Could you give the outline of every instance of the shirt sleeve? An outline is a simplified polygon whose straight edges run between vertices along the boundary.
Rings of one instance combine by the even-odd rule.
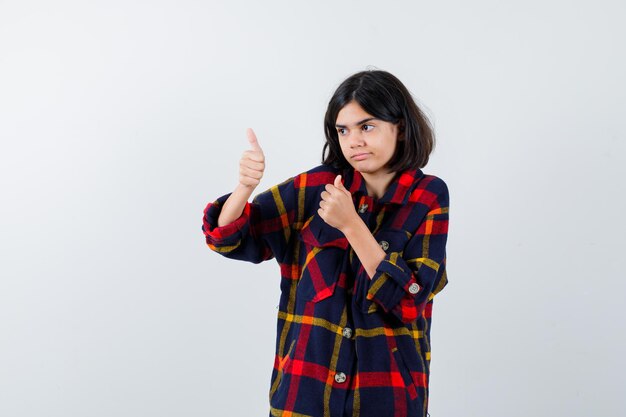
[[[369,283],[369,287],[366,298],[376,303],[385,311],[393,314],[405,323],[410,323],[422,314],[427,303],[439,292],[445,287],[448,281],[445,267],[446,261],[446,246],[448,229],[449,207],[449,196],[447,185],[440,179],[436,196],[423,220],[416,231],[407,244],[402,254],[392,251],[388,252],[377,268],[375,274]]]
[[[218,227],[217,222],[223,205],[232,192],[224,195],[209,203],[204,210],[202,229],[205,236],[207,246],[212,250],[228,258],[257,263],[274,258],[281,263],[287,252],[287,246],[293,234],[292,226],[296,213],[296,198],[295,177],[291,177],[279,184],[271,187],[255,196],[252,202],[246,202],[241,216],[229,224]]]

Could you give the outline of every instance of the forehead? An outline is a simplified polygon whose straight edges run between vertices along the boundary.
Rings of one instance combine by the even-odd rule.
[[[353,124],[362,119],[374,117],[374,116],[366,112],[356,101],[352,100],[347,104],[339,111],[337,116],[336,123],[344,125]]]

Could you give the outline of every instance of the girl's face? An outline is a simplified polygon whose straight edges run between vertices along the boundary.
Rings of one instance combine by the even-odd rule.
[[[356,101],[352,100],[339,111],[336,121],[336,128],[341,149],[345,158],[354,169],[362,173],[375,176],[388,174],[385,167],[394,154],[398,137],[398,125],[375,118],[364,110]]]

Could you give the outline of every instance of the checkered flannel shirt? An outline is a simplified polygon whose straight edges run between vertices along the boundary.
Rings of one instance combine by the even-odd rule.
[[[270,382],[269,403],[271,416],[296,417],[358,416],[363,417],[427,417],[431,347],[430,334],[433,297],[447,285],[446,248],[449,202],[448,188],[443,180],[416,169],[399,172],[380,199],[369,197],[362,174],[352,168],[341,170],[324,164],[295,176],[256,195],[251,203],[246,202],[242,215],[230,224],[217,228],[217,221],[223,204],[231,193],[224,195],[205,206],[202,229],[210,249],[228,258],[257,263],[275,258],[280,268],[280,295],[274,365]],[[333,183],[337,174],[342,174],[343,185],[351,192],[356,211],[386,253],[371,279],[341,231],[325,223],[317,212],[325,184]]]

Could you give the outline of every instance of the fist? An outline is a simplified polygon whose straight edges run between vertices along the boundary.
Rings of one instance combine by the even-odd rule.
[[[350,191],[346,189],[341,180],[341,175],[337,175],[334,180],[334,184],[326,184],[325,189],[321,194],[320,206],[318,213],[326,223],[335,228],[343,231],[345,227],[349,227],[359,218],[356,212]]]
[[[265,160],[264,155],[254,132],[251,128],[248,128],[246,132],[249,144],[250,144],[250,149],[244,151],[240,160],[239,175],[239,183],[244,186],[254,188],[259,184],[264,172],[265,164]]]

